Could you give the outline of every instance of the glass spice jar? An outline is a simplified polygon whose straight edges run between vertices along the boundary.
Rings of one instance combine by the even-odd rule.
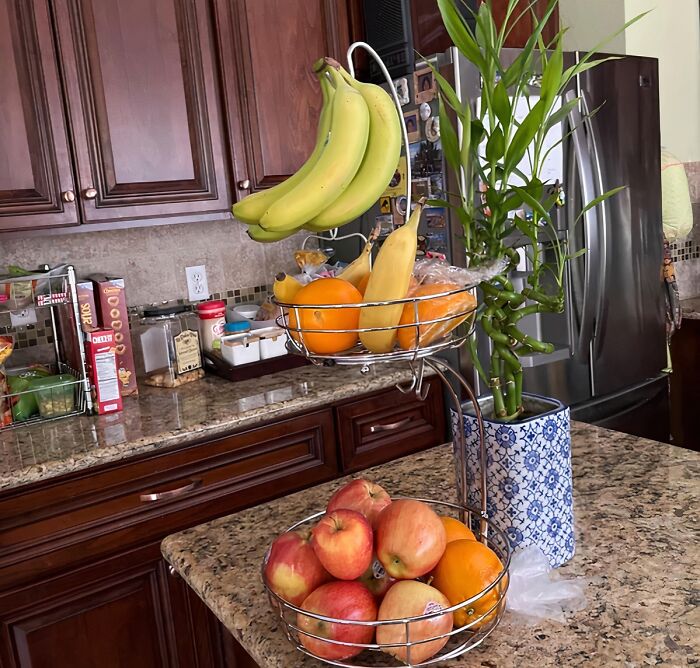
[[[204,374],[196,315],[180,304],[166,303],[145,308],[137,330],[136,362],[137,368],[137,375],[147,385],[159,387],[175,387],[201,378]]]

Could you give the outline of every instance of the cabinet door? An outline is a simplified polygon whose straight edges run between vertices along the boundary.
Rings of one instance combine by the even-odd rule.
[[[346,4],[337,0],[307,0],[303,2],[284,0],[217,0],[217,18],[229,127],[233,145],[237,196],[242,196],[253,190],[269,187],[285,179],[300,167],[313,149],[321,101],[320,88],[311,67],[314,62],[324,56],[332,56],[344,62],[348,43],[349,27]]]
[[[78,224],[77,203],[70,200],[74,190],[66,128],[47,0],[0,0],[0,126],[0,231]]]
[[[425,381],[430,385],[426,399],[422,401],[412,394],[404,395],[397,389],[377,393],[337,407],[338,433],[341,457],[341,468],[344,473],[351,473],[442,444],[447,440],[442,389],[436,378]]]
[[[216,647],[213,623],[203,603],[190,593],[182,580],[170,575],[160,553],[158,543],[43,582],[0,596],[0,664],[7,668],[157,668],[183,668],[221,666],[220,649]]]
[[[170,218],[192,220],[228,217],[229,204],[209,5],[205,0],[121,0],[112,3],[99,0],[55,0],[57,30],[73,131],[83,222],[92,223]]]

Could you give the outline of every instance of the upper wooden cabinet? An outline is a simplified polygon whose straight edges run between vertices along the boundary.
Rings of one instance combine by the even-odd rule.
[[[51,24],[46,0],[0,0],[0,125],[0,230],[28,229],[32,227],[74,225],[78,223],[70,156]]]
[[[346,2],[336,0],[216,0],[218,29],[229,130],[233,146],[234,163],[237,197],[278,183],[296,171],[312,151],[315,143],[316,126],[321,106],[320,88],[312,69],[313,62],[324,56],[331,56],[342,60],[349,44],[349,28]]]
[[[112,3],[99,0],[55,0],[54,5],[68,110],[71,121],[80,204],[84,223],[187,215],[223,211],[230,207],[209,4],[204,0],[121,0]]]

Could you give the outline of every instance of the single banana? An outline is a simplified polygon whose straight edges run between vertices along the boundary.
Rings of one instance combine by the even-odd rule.
[[[293,229],[288,231],[276,232],[266,230],[256,224],[252,224],[248,226],[247,233],[249,237],[255,241],[263,243],[270,243],[278,241],[288,237],[297,232],[297,230]]]
[[[336,62],[341,74],[348,84],[358,91],[364,98],[370,112],[370,126],[367,146],[362,164],[351,183],[336,200],[310,221],[313,231],[323,231],[338,227],[354,220],[363,214],[375,204],[393,177],[399,160],[401,149],[401,124],[396,107],[392,98],[385,90],[374,84],[358,82]],[[333,63],[326,59],[333,68]]]
[[[329,138],[318,160],[302,181],[291,190],[271,204],[260,220],[260,225],[268,230],[275,231],[296,229],[308,222],[330,204],[348,187],[360,166],[366,149],[369,131],[369,111],[363,96],[348,84],[334,67],[326,68],[336,88],[332,103],[331,126]]]
[[[273,293],[278,302],[288,304],[292,304],[297,293],[303,286],[299,281],[283,272],[281,272],[276,275],[274,284],[273,285]]]
[[[236,219],[247,224],[257,224],[269,206],[277,199],[289,192],[306,177],[318,160],[327,142],[330,126],[332,103],[335,90],[322,70],[318,73],[323,99],[323,104],[317,130],[316,144],[310,156],[298,171],[281,183],[267,189],[253,193],[233,205],[232,212]]]
[[[380,228],[378,225],[370,235],[361,253],[355,260],[342,270],[338,277],[349,282],[357,288],[361,283],[371,272],[371,252]]]
[[[414,265],[417,248],[417,230],[425,200],[423,197],[412,212],[408,222],[391,233],[384,242],[374,263],[364,295],[363,302],[369,302],[396,300],[406,298]],[[364,307],[360,308],[359,328],[391,328],[398,325],[405,305],[400,303],[395,305]],[[381,331],[361,332],[359,336],[363,345],[373,353],[385,353],[393,349],[397,334],[397,329],[386,329]]]

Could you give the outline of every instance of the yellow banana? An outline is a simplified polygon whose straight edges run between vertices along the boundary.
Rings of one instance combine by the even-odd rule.
[[[335,92],[332,103],[331,128],[328,140],[318,160],[302,181],[291,190],[271,204],[260,220],[260,225],[268,230],[279,231],[299,228],[317,215],[341,194],[353,179],[363,159],[367,143],[369,130],[369,111],[363,96],[348,84],[334,67],[328,67],[327,71],[335,87]]]
[[[328,78],[321,71],[319,73],[323,104],[318,124],[315,148],[307,160],[298,171],[281,183],[267,189],[253,193],[233,205],[232,212],[236,219],[247,224],[257,224],[267,209],[273,202],[289,192],[306,177],[318,160],[326,144],[330,127],[332,102],[335,91]]]
[[[368,239],[361,253],[355,260],[342,270],[338,277],[349,282],[356,287],[370,274],[371,270],[370,258],[375,239],[381,226],[377,226],[374,231],[370,234]]]
[[[406,297],[414,265],[417,246],[417,230],[425,200],[423,197],[415,208],[406,224],[393,231],[384,242],[376,258],[365,292],[363,301],[368,302],[398,300]],[[395,327],[399,322],[405,305],[401,303],[396,305],[366,307],[360,308],[359,328]],[[397,329],[386,329],[382,331],[362,332],[359,336],[362,344],[373,353],[385,353],[393,349],[397,333]]]
[[[353,180],[337,199],[310,221],[313,231],[322,231],[341,226],[358,218],[374,205],[384,191],[394,175],[401,151],[401,127],[397,109],[391,96],[382,88],[374,84],[358,82],[339,65],[339,70],[345,81],[362,95],[369,109],[370,117],[369,137],[363,161]]]
[[[256,224],[252,224],[248,226],[247,233],[250,238],[261,243],[270,243],[278,241],[290,236],[298,231],[294,229],[288,231],[276,232],[266,230]]]
[[[274,284],[273,285],[273,293],[278,302],[289,304],[294,303],[294,299],[297,293],[303,286],[299,281],[283,272],[281,272],[276,275]]]

